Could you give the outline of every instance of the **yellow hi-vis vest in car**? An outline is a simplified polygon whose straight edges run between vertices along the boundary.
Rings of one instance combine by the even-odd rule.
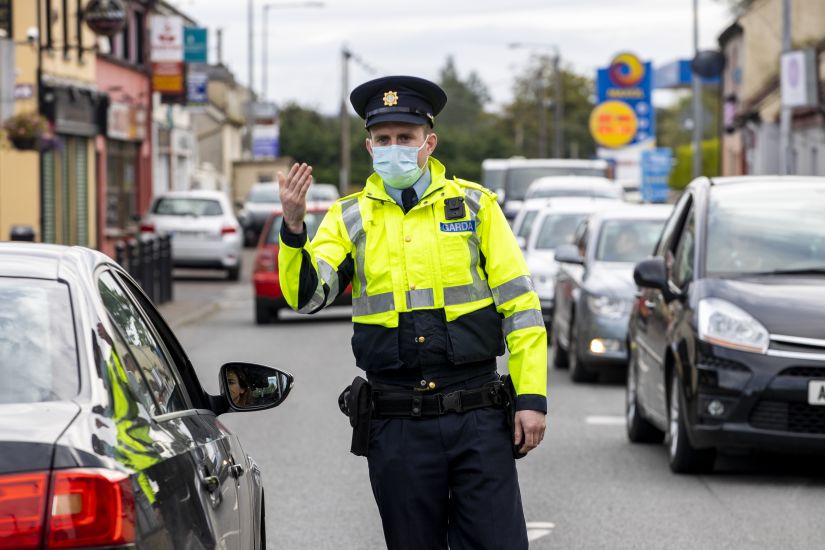
[[[288,305],[300,313],[313,313],[332,303],[351,279],[353,287],[353,348],[358,366],[368,371],[402,366],[399,356],[399,316],[433,313],[421,310],[443,310],[440,320],[446,327],[446,346],[449,363],[457,365],[490,359],[503,353],[502,336],[510,350],[509,368],[522,408],[546,410],[547,335],[540,308],[522,252],[492,192],[477,184],[457,179],[447,180],[443,164],[431,157],[428,164],[432,182],[417,204],[407,213],[386,193],[381,177],[373,173],[361,192],[340,199],[332,205],[311,242],[282,231],[278,260],[281,287]],[[423,344],[423,336],[414,339]]]

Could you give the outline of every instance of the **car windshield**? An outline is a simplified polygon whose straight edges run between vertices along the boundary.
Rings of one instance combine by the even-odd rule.
[[[249,190],[247,197],[247,202],[256,203],[280,203],[278,186],[256,186]]]
[[[538,210],[528,210],[525,214],[520,227],[518,231],[517,236],[527,238],[529,235],[533,225],[538,213]]]
[[[550,214],[544,217],[535,242],[535,249],[542,250],[549,250],[554,249],[563,244],[570,244],[573,242],[576,229],[580,222],[587,218],[588,214],[582,213],[562,213],[557,214]]]
[[[622,191],[618,186],[612,187],[572,186],[569,187],[561,187],[535,188],[530,190],[526,196],[527,199],[538,198],[579,197],[618,199],[622,199]]]
[[[609,220],[602,223],[600,229],[595,257],[596,261],[615,262],[638,262],[652,254],[664,224],[664,220]]]
[[[0,404],[67,400],[76,395],[79,389],[78,358],[69,293],[67,285],[53,281],[13,278],[0,278],[0,378],[3,382],[0,386]]]
[[[307,229],[308,239],[313,239],[327,211],[321,212],[307,212],[304,219]],[[282,215],[275,215],[267,235],[266,244],[270,245],[279,243],[279,235],[283,219]]]
[[[489,168],[483,169],[482,180],[482,185],[486,188],[490,190],[496,191],[503,188],[506,171],[504,168]]]
[[[825,209],[825,185],[805,182],[751,182],[738,184],[716,186],[711,189],[707,225],[706,271],[708,276],[715,276],[782,271],[799,271],[825,269],[825,225],[822,220]]]
[[[557,176],[604,176],[606,172],[602,169],[596,168],[574,167],[509,167],[506,173],[506,200],[523,200],[531,183],[537,179],[544,177]]]
[[[153,209],[153,213],[159,215],[182,216],[220,216],[223,214],[220,202],[212,199],[192,198],[166,197],[158,200],[155,204]]]

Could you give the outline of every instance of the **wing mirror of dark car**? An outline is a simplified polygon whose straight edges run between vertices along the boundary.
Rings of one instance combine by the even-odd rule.
[[[655,256],[644,260],[636,264],[633,275],[635,283],[640,287],[660,290],[663,294],[665,301],[670,302],[681,297],[681,293],[670,285],[668,280],[666,264],[664,258],[660,256]]]
[[[580,256],[578,247],[574,245],[566,244],[557,247],[554,254],[554,257],[557,262],[580,265],[584,265],[584,258]]]
[[[223,365],[220,370],[219,379],[221,390],[221,395],[226,405],[225,410],[219,412],[234,411],[250,411],[263,410],[275,407],[282,403],[291,391],[294,381],[293,375],[281,370],[252,363],[232,362]]]

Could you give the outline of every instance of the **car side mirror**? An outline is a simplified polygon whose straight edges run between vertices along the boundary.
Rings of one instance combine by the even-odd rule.
[[[275,407],[282,403],[291,391],[295,379],[290,373],[266,366],[250,363],[232,362],[223,365],[220,370],[219,379],[221,390],[221,395],[225,400],[230,411],[250,411],[263,410]]]
[[[637,263],[634,269],[634,280],[639,287],[656,289],[661,291],[666,302],[670,302],[681,297],[681,293],[673,289],[668,281],[666,264],[664,258],[659,256],[654,256]]]
[[[555,260],[560,263],[566,263],[580,265],[584,265],[584,258],[580,256],[578,248],[574,245],[567,244],[565,245],[561,245],[556,248],[554,255]]]

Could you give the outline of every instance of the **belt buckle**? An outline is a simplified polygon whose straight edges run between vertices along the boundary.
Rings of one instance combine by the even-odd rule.
[[[461,391],[459,390],[445,394],[439,394],[439,413],[444,414],[448,412],[462,412]]]

